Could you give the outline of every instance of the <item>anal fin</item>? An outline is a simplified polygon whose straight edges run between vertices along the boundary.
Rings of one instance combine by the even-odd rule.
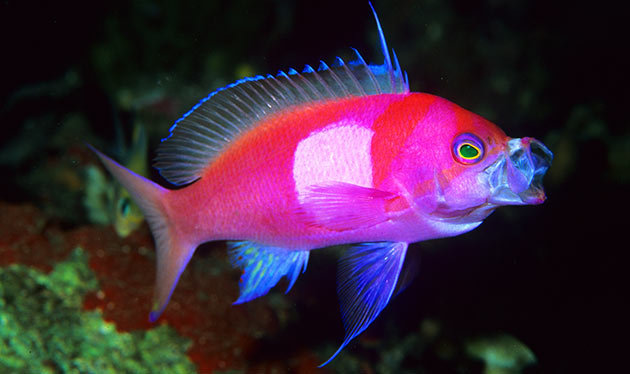
[[[309,254],[309,250],[290,250],[285,248],[265,246],[249,241],[233,241],[228,243],[230,261],[233,266],[243,270],[240,282],[240,296],[234,304],[240,304],[266,294],[274,285],[285,275],[290,282],[286,292],[290,290],[300,274],[306,270]]]

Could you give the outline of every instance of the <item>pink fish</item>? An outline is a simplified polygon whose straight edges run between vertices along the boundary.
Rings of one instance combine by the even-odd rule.
[[[401,69],[394,53],[391,57],[375,12],[384,60],[383,65],[368,65],[356,51],[357,60],[346,64],[340,58],[330,67],[322,62],[317,71],[308,66],[300,73],[292,69],[286,73],[246,78],[211,93],[174,124],[158,150],[155,165],[165,179],[181,188],[172,191],[136,174],[95,150],[103,163],[128,191],[146,216],[157,246],[157,271],[155,301],[149,320],[155,321],[164,310],[180,276],[198,245],[208,241],[227,240],[231,263],[243,271],[237,304],[266,294],[283,276],[289,280],[289,289],[306,268],[310,250],[336,245],[350,245],[340,261],[338,292],[346,333],[342,344],[325,365],[374,320],[391,299],[410,243],[458,235],[476,228],[497,206],[539,204],[546,200],[541,181],[554,156],[541,142],[531,138],[512,139],[489,121],[442,98],[428,94],[410,92],[406,75]]]

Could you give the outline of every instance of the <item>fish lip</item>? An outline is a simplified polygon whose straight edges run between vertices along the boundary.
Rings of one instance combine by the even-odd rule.
[[[491,192],[488,202],[497,205],[537,205],[543,203],[546,199],[542,182],[546,172],[551,165],[553,158],[552,152],[538,140],[531,138],[518,138],[508,140],[505,153],[499,157],[496,161],[484,170]]]

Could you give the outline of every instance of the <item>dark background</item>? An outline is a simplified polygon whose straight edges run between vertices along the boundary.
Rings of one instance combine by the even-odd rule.
[[[620,308],[628,299],[626,268],[630,150],[627,17],[610,2],[486,1],[374,1],[390,47],[395,48],[402,66],[408,73],[412,90],[438,94],[493,121],[513,137],[532,136],[542,140],[556,155],[545,182],[549,199],[543,206],[500,209],[475,231],[459,237],[414,245],[414,252],[422,252],[420,272],[412,285],[393,301],[369,334],[375,338],[415,331],[419,322],[426,317],[437,318],[449,335],[459,336],[503,332],[516,336],[534,351],[540,362],[527,372],[551,373],[608,372],[627,349],[627,335],[621,331],[627,315]],[[148,127],[151,153],[174,121],[209,92],[245,75],[261,74],[350,56],[350,45],[360,50],[368,62],[378,55],[374,22],[367,1],[235,1],[225,2],[134,1],[67,2],[3,1],[0,5],[0,121],[2,132],[0,143],[1,200],[8,202],[29,202],[39,206],[68,227],[86,223],[81,207],[49,178],[44,166],[51,158],[58,159],[87,140],[106,149],[114,140],[114,121],[128,128],[138,119]],[[334,263],[315,259],[293,292],[323,294],[321,312],[298,310],[318,320],[304,320],[304,340],[325,333],[330,337],[343,335],[334,294]],[[320,264],[327,272],[318,274]]]

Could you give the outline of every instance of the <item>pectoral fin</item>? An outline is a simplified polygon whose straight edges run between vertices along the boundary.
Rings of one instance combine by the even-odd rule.
[[[394,199],[396,195],[389,192],[342,182],[330,182],[332,183],[310,186],[302,199],[300,210],[300,215],[307,224],[322,226],[329,229],[339,231],[370,227],[386,221],[390,218],[386,208],[387,201]]]

